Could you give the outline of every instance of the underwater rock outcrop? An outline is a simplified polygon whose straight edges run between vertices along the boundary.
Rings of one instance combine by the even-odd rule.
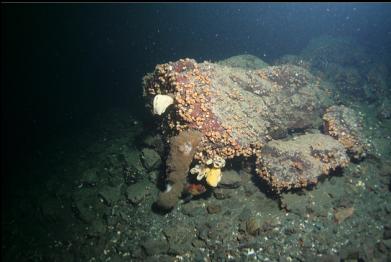
[[[344,146],[330,136],[319,134],[306,134],[287,141],[281,140],[275,140],[268,143],[262,148],[260,156],[257,160],[257,171],[260,176],[270,184],[272,188],[278,191],[285,189],[306,187],[312,184],[316,184],[320,175],[327,175],[331,170],[335,170],[338,167],[344,167],[349,163],[349,159],[345,152]]]
[[[338,140],[347,150],[350,155],[355,159],[360,159],[366,156],[368,149],[367,143],[363,135],[362,129],[363,121],[359,114],[352,109],[345,106],[332,106],[326,110],[326,112],[323,117],[324,121],[324,132]]]
[[[163,115],[161,127],[166,136],[176,135],[184,130],[191,129],[199,130],[204,136],[197,151],[195,158],[202,164],[207,165],[208,161],[217,157],[228,159],[238,156],[251,156],[266,143],[271,140],[285,137],[290,129],[302,129],[321,126],[321,118],[324,108],[328,106],[327,96],[322,89],[320,81],[303,68],[292,65],[271,66],[257,70],[247,70],[236,67],[229,67],[207,62],[199,63],[191,59],[181,59],[181,60],[157,66],[153,74],[147,75],[144,79],[145,94],[152,108],[155,95],[169,95],[175,98],[174,105],[167,109],[167,114]]]
[[[244,67],[234,67],[208,62],[198,63],[192,59],[182,59],[175,62],[157,65],[154,72],[144,77],[144,94],[151,112],[156,112],[154,100],[158,96],[174,97],[172,104],[166,108],[165,112],[160,111],[157,115],[162,133],[167,139],[178,136],[189,130],[195,130],[200,133],[198,145],[194,152],[195,167],[188,167],[191,163],[190,154],[186,161],[181,161],[181,175],[179,184],[169,178],[171,191],[162,193],[159,200],[164,207],[172,207],[179,198],[186,176],[182,173],[190,168],[192,174],[199,180],[205,179],[209,186],[216,187],[221,179],[223,165],[214,166],[216,159],[227,160],[237,157],[256,158],[259,174],[276,190],[303,187],[317,182],[319,176],[346,164],[347,160],[343,141],[339,142],[328,136],[322,135],[310,135],[297,138],[297,141],[273,141],[286,138],[292,133],[321,127],[323,123],[322,117],[326,109],[332,105],[328,84],[315,77],[305,68],[290,64],[284,64],[276,66],[269,66],[259,69],[248,69]],[[279,161],[284,161],[285,169],[279,170],[275,168]],[[170,154],[169,162],[174,164],[176,155]],[[292,145],[291,149],[282,150],[283,145]],[[278,153],[272,153],[266,150],[272,150],[278,148]]]
[[[174,207],[180,198],[186,182],[187,174],[189,170],[189,167],[193,159],[197,147],[201,140],[202,136],[200,132],[192,130],[182,131],[179,135],[171,138],[170,145],[170,152],[166,163],[167,167],[166,174],[167,187],[165,192],[160,192],[156,203],[161,208],[166,209],[170,209]]]
[[[252,70],[261,69],[269,66],[268,64],[259,58],[253,55],[247,54],[245,55],[239,55],[228,58],[217,62],[217,64],[225,66],[234,67],[240,67],[240,68]]]

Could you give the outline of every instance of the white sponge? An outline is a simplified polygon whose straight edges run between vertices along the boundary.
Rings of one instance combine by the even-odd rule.
[[[170,96],[166,95],[159,95],[161,94],[154,96],[153,105],[153,113],[156,114],[160,115],[163,114],[168,106],[174,103],[174,99]]]

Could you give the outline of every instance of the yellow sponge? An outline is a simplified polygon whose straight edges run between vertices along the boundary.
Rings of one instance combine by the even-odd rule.
[[[220,181],[222,176],[220,168],[212,168],[208,170],[207,169],[206,175],[205,173],[207,183],[211,186],[215,188]]]

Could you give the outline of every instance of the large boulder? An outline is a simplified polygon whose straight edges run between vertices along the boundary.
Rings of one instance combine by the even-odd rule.
[[[263,145],[272,139],[284,138],[290,130],[313,128],[321,126],[321,116],[325,108],[329,103],[321,81],[312,75],[304,68],[292,65],[271,66],[256,70],[248,70],[238,67],[229,67],[207,62],[199,63],[192,59],[182,59],[178,61],[158,65],[153,73],[148,75],[144,79],[144,90],[149,106],[152,107],[155,95],[166,95],[175,98],[173,103],[161,117],[163,133],[169,137],[177,134],[187,129],[199,130],[204,136],[202,141],[197,150],[195,158],[204,164],[218,157],[227,159],[239,156],[252,156]]]
[[[212,63],[208,62],[198,63],[192,59],[182,59],[175,62],[157,65],[154,72],[144,77],[144,94],[151,112],[156,112],[153,107],[158,105],[156,97],[170,97],[172,102],[165,106],[156,117],[160,120],[160,125],[165,141],[174,144],[176,139],[187,132],[197,132],[200,140],[195,149],[194,160],[181,161],[181,156],[171,157],[169,163],[196,164],[191,173],[196,173],[198,182],[205,176],[209,185],[212,178],[223,187],[225,179],[221,179],[221,169],[227,160],[237,157],[244,157],[255,161],[257,172],[277,193],[285,189],[305,187],[318,182],[320,176],[328,174],[339,167],[345,167],[349,161],[346,151],[360,157],[365,155],[360,131],[357,127],[358,119],[355,113],[342,107],[330,107],[333,103],[331,99],[330,84],[313,75],[299,63],[269,66],[258,69],[247,66],[233,66],[228,63]],[[167,192],[161,196],[174,196],[174,200],[163,198],[170,208],[175,203],[183,187],[175,184],[167,187]],[[180,170],[176,168],[181,184],[186,180],[187,166],[183,166]],[[340,138],[346,133],[352,135],[354,146]],[[320,130],[323,123],[322,118],[324,114],[326,136],[310,130]],[[295,139],[285,140],[293,134]],[[215,166],[216,161],[224,164]],[[296,61],[298,58],[288,58]],[[306,135],[294,136],[305,133]]]

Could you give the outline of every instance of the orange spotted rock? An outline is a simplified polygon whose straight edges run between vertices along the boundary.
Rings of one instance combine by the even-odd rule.
[[[267,144],[267,148],[272,148],[275,140],[285,138],[292,132],[320,127],[322,121],[321,114],[330,106],[326,87],[303,67],[287,64],[256,68],[234,67],[207,62],[199,63],[192,59],[187,58],[164,64],[157,65],[154,72],[145,76],[143,80],[144,94],[147,101],[147,106],[151,107],[154,96],[158,94],[169,95],[174,98],[174,105],[168,108],[165,113],[157,118],[160,122],[161,131],[167,140],[185,130],[199,130],[203,136],[194,157],[200,165],[207,166],[208,160],[220,157],[226,160],[238,157],[255,158],[258,172],[276,190],[303,187],[317,182],[319,176],[325,174],[339,166],[344,166],[348,162],[343,146],[337,141],[328,136],[319,138],[323,144],[319,146],[307,141],[302,147],[306,150],[295,152],[300,156],[295,160],[278,159],[286,162],[286,169],[281,172],[267,165],[277,165],[262,148]],[[281,151],[281,157],[285,154]]]
[[[285,137],[290,129],[305,128],[317,126],[320,119],[322,101],[317,98],[322,91],[319,87],[314,77],[305,69],[292,65],[270,66],[255,70],[226,66],[208,62],[198,63],[192,59],[182,59],[178,61],[156,66],[155,71],[144,78],[144,93],[150,104],[155,94],[169,94],[175,97],[175,106],[164,115],[161,124],[162,130],[169,136],[175,135],[179,132],[188,129],[195,129],[200,131],[205,135],[196,157],[199,161],[203,162],[218,155],[226,159],[242,156],[249,157],[254,155],[255,150],[273,138]],[[305,93],[305,99],[301,98]]]

